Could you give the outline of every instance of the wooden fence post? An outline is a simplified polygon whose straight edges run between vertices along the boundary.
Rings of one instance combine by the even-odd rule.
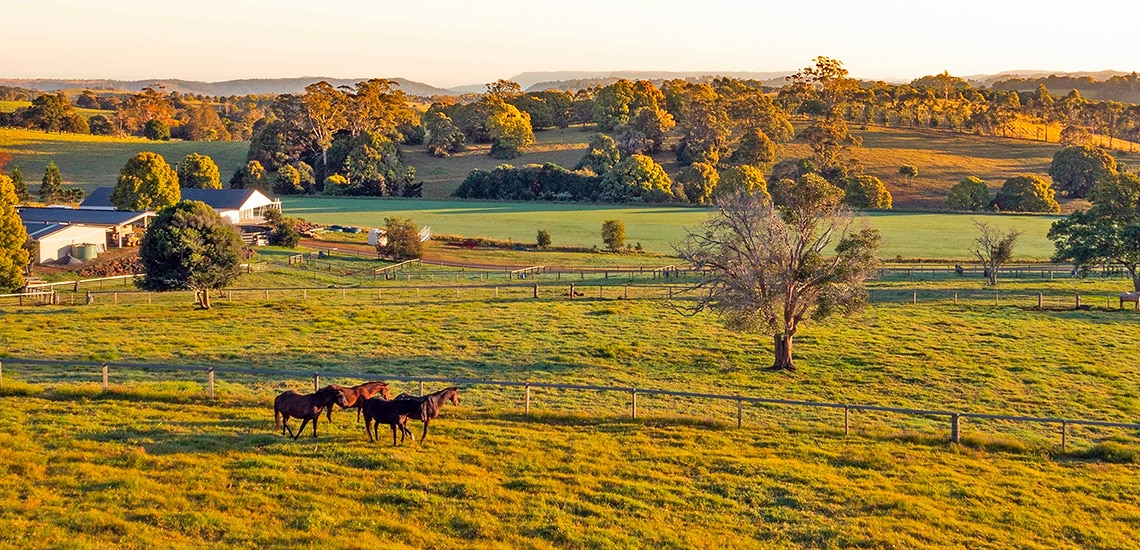
[[[1039,292],[1037,298],[1037,309],[1039,310],[1043,309],[1043,293]]]
[[[1075,303],[1075,309],[1080,309],[1081,305],[1080,294],[1076,292]]]
[[[424,394],[424,384],[423,380],[419,380],[419,395],[421,398]]]
[[[575,291],[575,287],[574,283],[570,283],[569,288],[569,299],[573,300],[575,296],[574,297]]]
[[[269,290],[267,289],[264,291],[265,295],[265,300],[268,301],[269,299]]]
[[[912,297],[912,305],[916,305],[917,303],[917,291],[914,291]]]
[[[599,285],[599,297],[600,299],[603,298],[603,286]]]
[[[953,413],[951,417],[951,443],[960,443],[960,413]]]
[[[957,305],[958,305],[958,294],[956,291],[954,294],[954,304]]]
[[[633,389],[631,392],[631,396],[632,400],[631,405],[631,419],[636,419],[637,415],[637,389]]]
[[[531,394],[531,388],[528,382],[525,386],[524,414],[528,416],[530,412]]]
[[[102,363],[102,386],[104,392],[108,390],[108,367],[106,363]]]
[[[208,397],[213,400],[215,396],[214,387],[214,368],[210,367],[208,370]]]
[[[314,392],[315,392],[319,391],[320,381],[320,377],[319,372],[314,372],[313,376]]]
[[[743,412],[742,403],[742,399],[738,397],[736,401],[737,409],[737,425],[738,429],[742,428],[742,410]]]

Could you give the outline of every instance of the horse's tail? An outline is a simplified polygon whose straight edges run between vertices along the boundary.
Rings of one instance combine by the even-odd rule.
[[[281,424],[280,411],[276,402],[274,406],[274,411],[275,429],[281,429]]]

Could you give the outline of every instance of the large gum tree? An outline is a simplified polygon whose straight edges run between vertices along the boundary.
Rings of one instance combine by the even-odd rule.
[[[820,178],[804,178],[791,188],[779,207],[773,207],[762,195],[734,194],[717,200],[718,213],[695,231],[691,231],[677,252],[704,276],[690,291],[696,298],[694,302],[682,302],[677,306],[693,315],[706,310],[719,314],[730,329],[771,334],[774,342],[774,360],[770,370],[794,370],[793,339],[805,320],[855,312],[865,303],[865,281],[873,275],[878,265],[876,258],[881,239],[877,230],[862,225],[841,206],[843,192]]]

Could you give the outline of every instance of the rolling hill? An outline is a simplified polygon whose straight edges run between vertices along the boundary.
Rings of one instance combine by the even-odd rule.
[[[212,82],[207,82],[175,79],[121,80],[43,79],[0,79],[0,86],[10,86],[45,91],[76,89],[85,89],[138,91],[148,86],[162,86],[167,90],[181,93],[220,96],[301,93],[307,85],[324,80],[335,86],[352,85],[368,78],[340,79],[321,77],[298,77],[294,78],[259,79],[247,79]],[[401,90],[413,96],[449,95],[453,92],[426,84],[402,78],[388,78],[399,83]]]

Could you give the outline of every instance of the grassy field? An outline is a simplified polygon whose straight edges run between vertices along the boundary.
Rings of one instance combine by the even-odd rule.
[[[0,541],[10,546],[329,546],[597,548],[646,547],[1130,547],[1140,531],[1140,456],[1135,434],[1107,428],[1073,428],[1069,453],[1060,453],[1054,429],[979,420],[965,423],[965,445],[947,446],[945,419],[855,413],[850,438],[842,435],[842,413],[747,406],[741,431],[733,426],[735,407],[673,398],[641,397],[638,421],[623,420],[627,395],[535,391],[532,418],[522,417],[520,390],[463,387],[460,408],[446,407],[425,446],[370,444],[346,413],[317,440],[288,441],[273,433],[269,402],[283,388],[304,389],[308,372],[368,372],[607,384],[924,408],[1132,421],[1140,414],[1140,379],[1129,351],[1140,344],[1137,315],[1130,311],[1035,311],[1007,302],[874,304],[860,317],[808,325],[797,338],[797,374],[765,374],[771,343],[765,337],[727,332],[710,316],[686,317],[655,301],[607,299],[557,300],[446,294],[399,292],[393,286],[383,299],[318,295],[217,301],[214,311],[196,311],[185,299],[115,305],[103,294],[93,306],[0,307],[0,347],[10,356],[159,362],[298,370],[294,380],[219,375],[217,402],[205,402],[203,375],[113,371],[111,393],[100,393],[96,373],[4,365],[0,444]],[[1121,288],[1123,280],[1005,281],[1002,291],[1098,294]],[[982,288],[978,280],[883,281],[879,287],[973,291]],[[291,284],[273,272],[243,276],[240,285]]]
[[[956,134],[939,131],[872,127],[854,133],[863,138],[863,146],[851,149],[851,156],[859,161],[866,172],[881,179],[893,195],[895,209],[942,209],[948,189],[968,176],[976,176],[988,182],[992,194],[997,191],[1007,178],[1024,174],[1035,174],[1051,182],[1047,173],[1053,154],[1061,147],[1057,144],[1027,140]],[[809,156],[810,151],[805,143],[796,143],[784,146],[785,154],[798,157]],[[909,183],[897,172],[902,164],[916,165],[920,174]]]
[[[536,144],[527,148],[525,154],[518,158],[507,160],[494,159],[489,156],[490,144],[472,144],[464,151],[447,158],[435,158],[427,154],[422,146],[404,148],[407,162],[416,168],[416,176],[424,182],[424,196],[428,198],[447,198],[473,169],[489,170],[503,163],[519,166],[527,164],[552,162],[572,170],[582,157],[593,132],[584,132],[575,128],[545,130],[535,133]]]
[[[245,163],[245,157],[249,146],[248,142],[156,142],[138,138],[121,138],[68,134],[51,134],[34,130],[0,128],[0,150],[12,154],[14,158],[7,169],[17,166],[21,168],[27,182],[35,189],[47,163],[54,160],[59,167],[65,183],[81,187],[88,191],[101,186],[114,186],[123,165],[138,152],[152,151],[162,155],[170,165],[178,162],[187,154],[196,152],[210,156],[218,165],[224,181]]]
[[[409,217],[420,226],[430,226],[435,234],[478,236],[533,244],[538,229],[548,229],[556,246],[602,246],[600,230],[603,220],[620,219],[625,223],[628,244],[640,242],[646,250],[661,254],[673,254],[672,243],[683,241],[686,227],[695,228],[710,214],[710,209],[668,207],[549,203],[536,202],[528,203],[303,197],[284,197],[282,206],[287,214],[322,223],[382,228],[386,216]],[[1024,232],[1015,255],[1020,259],[1047,259],[1053,254],[1053,244],[1044,236],[1055,217],[906,213],[876,213],[867,213],[865,218],[885,235],[882,257],[968,259],[976,232],[971,220],[984,220],[999,228],[1017,228]]]

